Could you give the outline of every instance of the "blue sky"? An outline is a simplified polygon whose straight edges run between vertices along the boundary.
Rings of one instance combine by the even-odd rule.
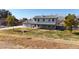
[[[42,15],[57,15],[55,14],[62,15],[66,15],[70,13],[74,14],[79,15],[79,9],[9,9],[9,10],[15,17],[19,19],[20,18],[26,17],[27,18],[32,18],[33,16]]]

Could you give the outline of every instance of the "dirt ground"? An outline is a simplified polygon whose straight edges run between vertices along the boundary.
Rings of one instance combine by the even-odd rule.
[[[57,39],[55,40],[56,39],[52,40],[53,39],[48,40],[44,38],[36,38],[30,37],[32,38],[28,37],[24,37],[18,36],[17,37],[10,35],[12,36],[8,35],[10,36],[3,36],[3,33],[2,36],[0,38],[0,49],[70,49],[74,48],[72,49],[79,48],[78,41],[77,42],[64,40],[60,39],[62,40],[58,39]]]
[[[26,40],[22,41],[20,43],[20,41],[16,43],[11,41],[0,41],[0,49],[26,49],[24,48],[33,49],[53,49],[51,48],[57,49],[61,49],[74,48],[79,48],[79,45],[67,44],[54,42],[50,42],[39,40],[36,41],[32,40]]]

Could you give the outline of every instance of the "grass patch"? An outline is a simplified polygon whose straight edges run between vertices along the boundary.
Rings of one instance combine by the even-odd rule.
[[[30,36],[35,37],[39,38],[38,37],[44,38],[42,37],[48,38],[59,39],[70,40],[78,40],[79,38],[79,32],[77,32],[73,31],[71,34],[71,32],[67,30],[63,31],[55,30],[48,30],[42,29],[38,29],[24,28],[19,28],[15,29],[13,31],[13,29],[2,31],[0,31],[2,33],[11,34],[15,34],[23,36],[21,35],[23,35],[32,37]],[[25,32],[23,33],[18,31],[22,31],[23,30],[27,32]],[[74,39],[72,39],[72,38],[73,38]]]

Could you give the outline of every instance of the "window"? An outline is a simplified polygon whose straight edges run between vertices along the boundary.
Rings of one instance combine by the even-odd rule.
[[[39,28],[39,25],[38,26]]]
[[[54,21],[54,18],[51,20]]]
[[[36,27],[36,24],[33,26]]]
[[[43,23],[45,20],[46,19],[43,19]]]
[[[38,21],[39,23],[39,18]]]
[[[48,21],[50,22],[52,20],[49,19]]]
[[[36,21],[36,19],[33,20]]]

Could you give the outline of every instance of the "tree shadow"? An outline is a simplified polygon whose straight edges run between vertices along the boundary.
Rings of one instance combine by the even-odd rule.
[[[71,34],[79,35],[79,32],[75,32]]]

